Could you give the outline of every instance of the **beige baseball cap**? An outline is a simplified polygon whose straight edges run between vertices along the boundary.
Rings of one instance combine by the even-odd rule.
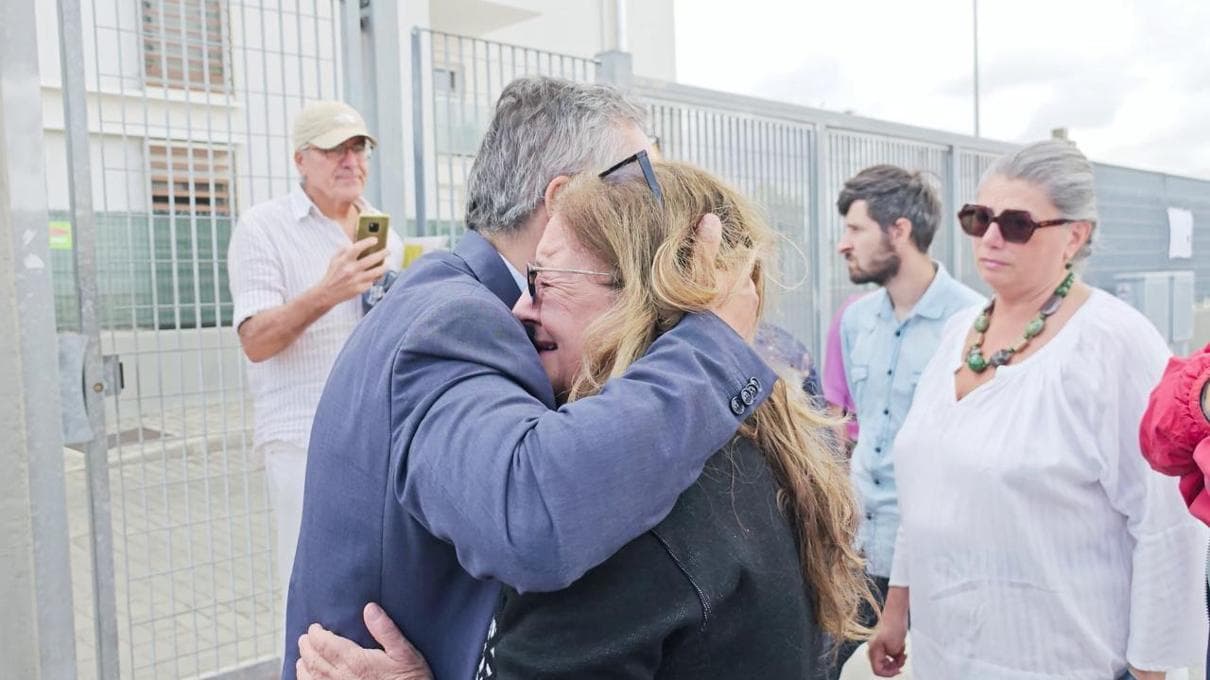
[[[293,138],[295,151],[308,145],[321,149],[333,149],[352,137],[364,136],[377,147],[377,140],[368,132],[363,117],[353,108],[342,101],[318,101],[307,105],[295,118]]]

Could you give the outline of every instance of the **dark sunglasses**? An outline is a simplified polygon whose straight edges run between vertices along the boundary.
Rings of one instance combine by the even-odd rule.
[[[578,269],[545,267],[529,263],[526,267],[526,279],[528,292],[532,302],[537,303],[537,275],[542,272],[565,273],[598,276],[610,276],[612,285],[613,274],[602,272]]]
[[[1000,231],[1005,241],[1020,244],[1028,242],[1036,229],[1067,224],[1082,221],[1074,219],[1058,219],[1035,221],[1030,213],[1024,210],[1006,209],[998,215],[994,214],[991,208],[975,204],[966,204],[958,213],[958,219],[963,232],[975,237],[983,237],[993,222],[999,225]]]
[[[656,178],[648,153],[645,149],[640,151],[615,164],[597,175],[600,179],[604,179],[636,161],[640,168],[648,186],[654,195],[661,208],[665,205],[662,190]]]

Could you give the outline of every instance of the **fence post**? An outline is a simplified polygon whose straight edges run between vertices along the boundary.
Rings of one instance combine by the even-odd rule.
[[[34,2],[0,2],[0,137],[0,347],[0,376],[0,448],[0,579],[0,676],[52,680],[76,678],[76,659],[64,466],[59,404],[54,304],[49,257],[48,209],[41,90]]]
[[[817,123],[813,137],[814,145],[811,155],[810,189],[812,212],[810,218],[813,225],[814,241],[812,246],[815,257],[811,268],[812,284],[812,302],[815,318],[815,356],[819,361],[826,351],[827,334],[833,312],[831,294],[825,295],[826,276],[822,258],[832,255],[826,232],[826,226],[833,206],[825,202],[825,190],[829,165],[828,152],[830,130],[826,123]]]
[[[425,63],[422,59],[422,33],[420,28],[413,28],[411,32],[412,120],[413,132],[412,136],[416,235],[428,235],[427,224],[427,193],[425,183],[425,137],[424,114],[424,67]]]
[[[402,235],[406,234],[405,173],[405,140],[403,122],[404,99],[402,89],[399,7],[395,0],[370,1],[366,33],[370,42],[371,65],[369,71],[373,79],[372,93],[366,100],[367,108],[374,109],[375,125],[374,131],[381,143],[381,148],[375,150],[377,207],[392,216],[394,228]]]
[[[98,678],[119,679],[118,641],[115,584],[105,412],[106,379],[100,349],[100,333],[97,310],[99,300],[96,267],[96,235],[92,196],[88,117],[84,78],[83,31],[80,0],[59,0],[58,8],[65,130],[68,167],[68,187],[73,228],[73,256],[81,333],[86,337],[84,365],[85,404],[92,436],[86,447],[85,460],[88,483],[96,642],[96,659]]]
[[[617,50],[610,50],[598,54],[594,57],[598,63],[596,77],[597,82],[612,84],[623,91],[629,91],[633,85],[634,76],[633,69],[633,59],[630,53]]]
[[[948,148],[947,178],[945,178],[946,188],[944,198],[944,227],[949,237],[949,261],[944,263],[955,279],[962,280],[962,264],[961,250],[963,234],[958,227],[956,217],[958,200],[961,200],[959,182],[960,175],[959,162],[960,151],[958,146],[951,144]]]

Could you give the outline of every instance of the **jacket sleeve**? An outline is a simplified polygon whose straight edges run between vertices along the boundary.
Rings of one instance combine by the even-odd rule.
[[[504,594],[484,654],[483,665],[495,671],[485,676],[497,680],[538,680],[559,678],[633,680],[656,678],[666,646],[699,629],[703,622],[702,606],[691,585],[651,533],[639,537],[567,589],[552,593]]]
[[[406,462],[396,470],[395,493],[406,510],[436,536],[452,543],[464,568],[476,578],[492,577],[521,591],[556,590],[566,586],[665,517],[678,497],[698,476],[706,460],[733,436],[739,425],[768,394],[776,377],[747,344],[713,314],[689,315],[654,343],[648,354],[594,396],[551,410],[525,388],[527,375],[544,381],[534,349],[520,324],[497,302],[469,296],[449,299],[412,324],[393,371],[393,394],[406,390],[431,392],[407,417],[419,419],[410,441],[395,440],[393,460]]]
[[[1139,442],[1143,455],[1154,470],[1180,478],[1180,491],[1191,512],[1203,522],[1210,524],[1210,492],[1206,489],[1210,476],[1210,423],[1202,409],[1201,395],[1210,377],[1210,345],[1187,358],[1174,357],[1169,360],[1162,378],[1152,391],[1139,428]]]
[[[1106,373],[1104,387],[1097,396],[1098,417],[1103,418],[1096,445],[1104,459],[1100,482],[1111,505],[1121,514],[1133,544],[1130,572],[1129,628],[1125,657],[1136,668],[1163,670],[1183,666],[1204,651],[1206,642],[1206,617],[1202,600],[1206,533],[1185,511],[1178,496],[1175,481],[1157,474],[1144,463],[1136,433],[1146,406],[1148,390],[1159,381],[1168,353],[1167,344],[1151,326],[1131,330],[1128,341],[1121,344],[1106,342],[1103,360],[1115,369]]]

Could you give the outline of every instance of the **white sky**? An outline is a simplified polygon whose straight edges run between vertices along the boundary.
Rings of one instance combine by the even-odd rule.
[[[1210,0],[978,0],[981,135],[1008,142],[1026,142],[1048,137],[1053,127],[1068,127],[1070,136],[1093,160],[1210,179]],[[689,84],[972,135],[973,131],[973,0],[675,0],[677,79]]]

